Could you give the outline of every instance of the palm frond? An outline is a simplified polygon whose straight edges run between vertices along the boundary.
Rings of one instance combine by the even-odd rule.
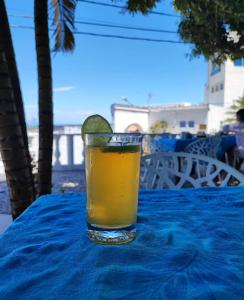
[[[75,45],[74,35],[73,33],[75,29],[74,16],[77,0],[52,0],[52,5],[54,10],[53,25],[55,25],[55,29],[54,34],[55,40],[54,51],[71,51],[74,49]]]
[[[244,95],[240,97],[239,98],[234,100],[232,105],[229,107],[229,111],[228,111],[225,113],[227,117],[224,121],[225,124],[234,122],[236,119],[236,112],[240,109],[244,108]]]
[[[236,120],[236,118],[228,118],[224,120],[223,123],[224,124],[230,124],[235,122]]]

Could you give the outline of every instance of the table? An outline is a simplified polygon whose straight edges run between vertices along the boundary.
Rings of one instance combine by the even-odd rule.
[[[138,233],[137,240],[129,244],[117,246],[95,245],[87,239],[85,231],[85,194],[48,195],[40,198],[21,216],[15,221],[0,239],[0,300],[18,300],[69,299],[74,300],[147,299],[190,299],[201,300],[205,299],[228,300],[244,299],[244,188],[228,187],[230,188],[215,188],[155,191],[141,191],[139,195]]]
[[[160,151],[165,152],[181,152],[191,143],[197,140],[197,138],[193,138],[181,139],[183,138],[177,139],[167,138],[163,138],[157,141],[156,142],[156,146]]]

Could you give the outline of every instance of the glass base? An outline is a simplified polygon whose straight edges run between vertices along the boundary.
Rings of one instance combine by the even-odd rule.
[[[110,229],[100,228],[90,224],[87,224],[88,228],[87,232],[88,234],[89,239],[96,243],[103,244],[115,244],[113,245],[128,243],[135,239],[136,235],[136,230],[134,225],[127,227]]]

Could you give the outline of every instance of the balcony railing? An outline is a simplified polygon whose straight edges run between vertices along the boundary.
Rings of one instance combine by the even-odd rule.
[[[53,157],[52,159],[53,171],[69,171],[82,170],[84,167],[83,160],[84,162],[84,155],[83,150],[84,152],[83,142],[81,138],[80,134],[54,133],[53,150]],[[28,135],[29,139],[29,148],[35,167],[37,166],[38,156],[38,132],[33,132]],[[0,157],[0,175],[4,175],[4,167],[2,161]]]
[[[84,149],[82,140],[80,134],[54,134],[53,155],[53,170],[58,171],[68,171],[81,170],[84,166],[83,162],[84,160]]]

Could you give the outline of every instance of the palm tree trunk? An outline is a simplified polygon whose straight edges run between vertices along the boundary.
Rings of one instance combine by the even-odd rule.
[[[38,70],[39,98],[39,150],[38,173],[38,194],[41,195],[51,193],[52,160],[53,132],[53,114],[52,91],[52,76],[51,63],[48,28],[48,0],[39,1],[41,0],[35,0],[34,6],[35,22],[35,29],[36,47]]]
[[[33,201],[35,196],[33,192],[32,178],[30,172],[29,158],[26,151],[24,138],[23,138],[21,125],[15,103],[14,95],[5,52],[3,45],[1,26],[0,27],[0,150],[5,169],[6,177],[10,192],[10,198],[13,218],[15,218],[23,212],[29,205]]]
[[[26,126],[24,109],[22,95],[20,85],[18,72],[16,63],[14,50],[11,36],[9,24],[5,5],[4,1],[0,0],[0,24],[2,33],[3,45],[5,52],[7,62],[8,66],[8,70],[11,80],[14,95],[15,103],[18,114],[21,127],[22,135],[24,140],[25,148],[29,162],[30,170],[30,176],[32,181],[33,189],[33,193],[35,194],[34,178],[32,174],[31,159],[28,146],[28,141],[27,130]]]
[[[3,35],[4,43],[5,53],[8,65],[8,68],[11,79],[15,99],[21,125],[23,132],[23,137],[25,141],[27,148],[28,146],[28,142],[26,126],[22,96],[19,79],[16,63],[15,59],[15,55],[13,47],[11,35],[5,6],[3,0],[0,0],[0,18],[1,20],[5,20],[5,22],[1,22],[1,26],[3,31],[4,31],[4,37]]]

